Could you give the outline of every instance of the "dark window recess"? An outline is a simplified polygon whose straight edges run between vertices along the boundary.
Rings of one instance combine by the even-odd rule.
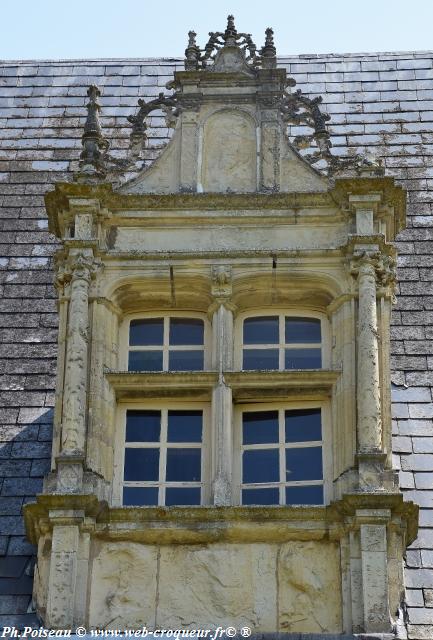
[[[130,346],[148,346],[163,345],[164,322],[162,318],[157,319],[154,318],[150,319],[142,319],[130,320],[129,342]]]
[[[203,345],[204,341],[204,325],[203,321],[199,319],[177,318],[170,318],[170,327],[169,344],[174,346],[187,345]]]
[[[159,458],[160,452],[158,448],[125,448],[124,476],[124,481],[158,481],[159,475]]]
[[[278,316],[264,316],[262,317],[254,317],[245,319],[243,327],[243,342],[245,345],[254,344],[279,344],[279,320]]]
[[[321,420],[321,409],[301,409],[299,410],[285,410],[285,440],[287,443],[307,441],[319,441],[322,439]]]
[[[312,318],[290,317],[285,317],[285,344],[294,343],[321,343],[321,324],[320,320]]]
[[[243,452],[243,470],[242,479],[243,483],[258,483],[279,482],[279,449],[261,449],[259,450],[248,450]]]
[[[128,361],[128,371],[163,371],[163,355],[162,351],[143,351],[130,351]]]
[[[261,411],[257,412],[245,412],[243,415],[243,445],[254,444],[264,444],[279,443],[278,411]]]
[[[186,443],[190,442],[199,443],[202,441],[202,429],[203,415],[202,411],[174,410],[168,410],[168,426],[167,441],[170,443],[181,442]]]
[[[190,481],[201,482],[201,449],[197,448],[168,448],[167,453],[166,482]]]

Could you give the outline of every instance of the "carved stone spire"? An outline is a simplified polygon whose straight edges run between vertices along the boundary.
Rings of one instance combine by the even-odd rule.
[[[192,30],[188,32],[188,45],[185,51],[185,70],[189,71],[198,69],[200,58],[200,50],[196,43],[196,33]]]
[[[262,68],[271,68],[276,67],[276,49],[273,38],[274,32],[272,28],[267,28],[265,32],[266,37],[264,46],[261,48],[260,54],[262,61]]]
[[[87,91],[89,101],[86,106],[87,110],[87,116],[82,137],[82,142],[83,150],[80,155],[80,164],[81,176],[96,177],[104,177],[106,173],[104,163],[104,157],[109,145],[107,140],[103,137],[99,117],[101,109],[98,99],[102,93],[96,85],[90,85]]]
[[[225,42],[225,46],[234,46],[238,43],[236,41],[237,39],[237,32],[234,21],[234,16],[230,14],[227,18],[227,26],[223,38]]]

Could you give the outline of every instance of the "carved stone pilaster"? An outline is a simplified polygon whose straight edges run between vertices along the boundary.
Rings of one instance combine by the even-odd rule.
[[[71,249],[66,265],[70,279],[70,294],[69,311],[66,332],[66,351],[64,377],[61,440],[58,460],[58,490],[70,492],[79,489],[82,479],[82,464],[85,452],[87,396],[88,329],[89,321],[89,312],[88,307],[89,287],[94,267],[93,249]]]

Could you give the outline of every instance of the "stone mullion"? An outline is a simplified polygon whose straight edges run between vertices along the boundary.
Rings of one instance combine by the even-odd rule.
[[[233,431],[232,390],[224,381],[224,371],[232,370],[233,336],[233,311],[220,302],[214,312],[212,320],[213,338],[213,365],[219,372],[219,381],[212,394],[212,416],[214,459],[214,471],[213,500],[215,505],[230,505],[232,501]]]

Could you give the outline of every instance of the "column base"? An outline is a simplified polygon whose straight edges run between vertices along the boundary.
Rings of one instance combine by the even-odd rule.
[[[356,459],[358,467],[359,485],[359,491],[366,492],[370,492],[385,491],[390,493],[399,491],[397,474],[395,470],[385,468],[385,463],[387,458],[386,454],[380,451],[369,451],[367,452],[360,452],[356,454]]]

